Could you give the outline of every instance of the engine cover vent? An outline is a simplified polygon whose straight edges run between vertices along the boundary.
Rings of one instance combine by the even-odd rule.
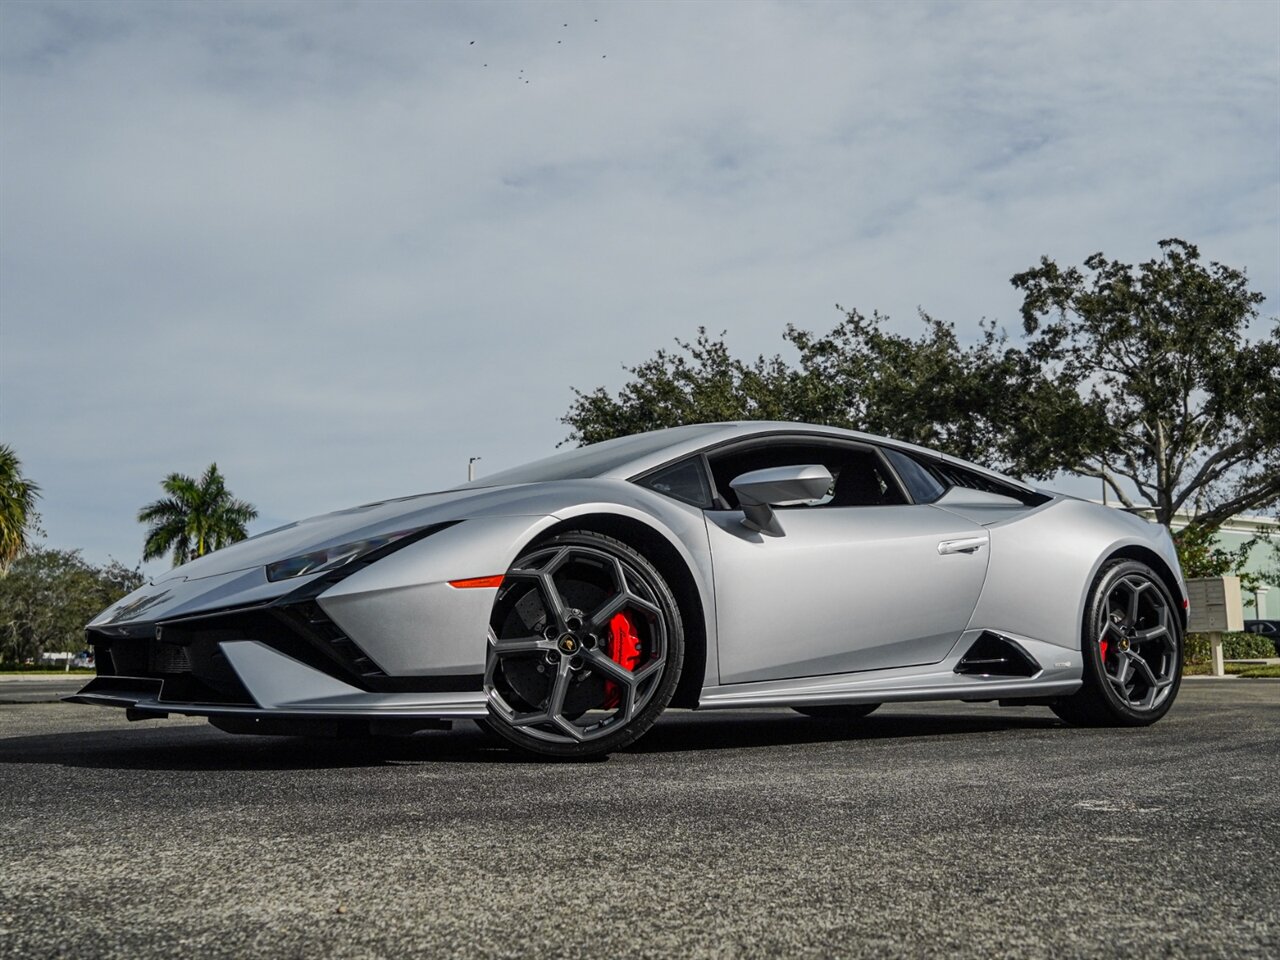
[[[998,677],[1032,677],[1041,671],[1040,665],[1021,647],[1013,641],[987,630],[977,638],[956,666],[954,671],[959,674]]]

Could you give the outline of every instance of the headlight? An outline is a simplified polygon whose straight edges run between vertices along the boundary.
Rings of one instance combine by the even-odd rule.
[[[266,565],[266,573],[268,581],[277,581],[334,570],[367,554],[412,534],[421,532],[417,529],[411,529],[386,534],[314,551]]]

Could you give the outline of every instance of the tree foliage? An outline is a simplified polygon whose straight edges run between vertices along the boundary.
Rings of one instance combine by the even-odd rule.
[[[29,549],[29,536],[35,516],[35,505],[40,495],[40,489],[37,484],[23,476],[21,462],[12,448],[6,444],[0,444],[0,574],[4,573],[16,559]]]
[[[0,661],[17,662],[48,652],[73,651],[84,647],[84,625],[106,607],[143,584],[145,578],[138,570],[128,568],[113,560],[101,568],[86,562],[77,550],[63,550],[35,547],[14,562],[7,576],[0,578]]]
[[[1194,513],[1195,524],[1211,530],[1236,513],[1273,507],[1280,497],[1280,322],[1263,339],[1249,339],[1262,295],[1249,290],[1244,272],[1215,263],[1202,265],[1197,248],[1180,240],[1165,240],[1159,256],[1136,267],[1095,254],[1078,267],[1062,268],[1048,258],[1011,280],[1022,293],[1023,336],[1015,342],[992,324],[982,324],[971,342],[961,342],[953,326],[922,313],[923,332],[915,338],[891,332],[884,316],[845,309],[843,321],[823,336],[788,325],[783,336],[798,354],[793,363],[778,356],[736,359],[724,341],[700,329],[697,338],[626,369],[631,379],[614,395],[602,387],[577,394],[565,418],[571,440],[586,443],[684,423],[758,419],[800,420],[886,434],[1029,477],[1047,478],[1062,470],[1101,478],[1129,507],[1145,501],[1166,526],[1180,509]]]
[[[1154,507],[1157,521],[1168,524],[1180,510],[1190,510],[1200,526],[1212,529],[1239,512],[1273,506],[1280,497],[1280,323],[1274,322],[1269,337],[1252,342],[1247,337],[1264,295],[1249,289],[1245,272],[1216,263],[1202,264],[1197,247],[1177,239],[1160,242],[1161,255],[1135,268],[1097,253],[1084,261],[1084,269],[1062,268],[1047,258],[1011,281],[1024,295],[1022,311],[1029,371],[1055,383],[1066,400],[1066,429],[1040,439],[1025,424],[1009,438],[1022,452],[1014,461],[1026,471],[1044,476],[1061,468],[1102,479],[1127,506],[1139,499]]]
[[[1251,551],[1260,541],[1259,536],[1252,537],[1236,547],[1228,549],[1221,544],[1215,535],[1215,529],[1204,525],[1193,525],[1177,532],[1174,537],[1182,573],[1187,579],[1238,575],[1245,590],[1254,590],[1264,578],[1258,574],[1249,572],[1247,568]]]
[[[173,566],[178,566],[214,550],[246,538],[246,525],[258,516],[258,510],[247,502],[233,497],[216,465],[212,462],[199,480],[179,473],[171,473],[161,484],[167,496],[142,507],[138,515],[139,522],[148,525],[143,556],[144,560],[157,559],[172,551]]]
[[[992,328],[983,328],[981,342],[975,347],[962,347],[952,326],[921,313],[925,332],[915,339],[887,331],[883,315],[867,317],[851,309],[833,330],[821,336],[788,325],[783,337],[800,355],[794,367],[777,355],[746,362],[732,356],[722,334],[715,339],[702,327],[693,342],[677,341],[679,351],[659,350],[653,358],[627,370],[633,378],[614,396],[602,387],[589,392],[576,391],[577,399],[563,421],[571,427],[570,439],[587,444],[631,433],[692,423],[743,420],[798,420],[881,433],[968,457],[991,457],[999,428],[986,417],[957,417],[956,410],[985,411],[993,406],[995,388],[989,367],[1004,364],[993,349],[1002,339]]]

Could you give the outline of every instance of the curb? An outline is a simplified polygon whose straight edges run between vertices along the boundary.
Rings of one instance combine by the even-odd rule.
[[[78,682],[84,683],[93,678],[94,674],[70,674],[66,675],[48,675],[38,676],[16,675],[0,675],[0,684],[11,683],[37,683],[41,682],[64,683]]]

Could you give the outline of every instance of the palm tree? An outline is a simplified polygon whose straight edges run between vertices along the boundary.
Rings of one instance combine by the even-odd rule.
[[[22,477],[21,462],[9,445],[0,443],[0,574],[5,573],[13,561],[26,552],[29,547],[27,532],[35,517],[34,505],[40,494],[39,485]]]
[[[229,544],[247,538],[246,525],[258,516],[258,510],[247,502],[232,497],[216,464],[212,462],[199,481],[178,473],[170,474],[161,484],[168,496],[144,506],[138,513],[139,523],[149,524],[144,549],[144,560],[156,559],[172,551],[175,567]]]

